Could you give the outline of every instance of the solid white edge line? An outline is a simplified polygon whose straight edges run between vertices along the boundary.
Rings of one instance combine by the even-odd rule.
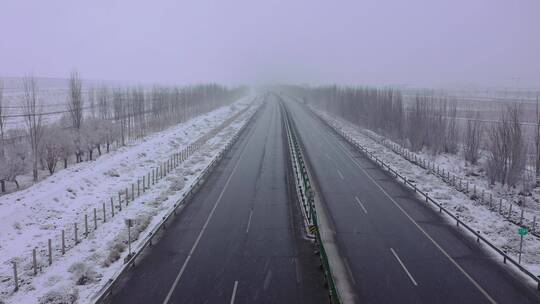
[[[251,208],[250,213],[248,221],[246,231],[246,235],[249,231],[252,219],[253,211]]]
[[[362,202],[361,202],[357,196],[355,196],[355,199],[361,207],[366,214],[368,213],[365,207]]]
[[[427,233],[406,211],[402,208],[374,178],[362,168],[350,154],[341,142],[337,141],[342,150],[363,173],[368,177],[403,214],[425,235],[439,250],[444,255],[448,258],[451,262],[488,300],[492,303],[497,303],[487,292],[487,291],[482,288],[479,283],[470,276],[449,254]]]
[[[187,257],[169,291],[163,303],[164,304],[168,304],[169,301],[172,295],[174,290],[178,284],[190,260],[193,253],[197,247],[199,242],[207,227],[209,222],[213,216],[214,213],[223,196],[223,195],[229,184],[240,163],[246,150],[245,148],[248,143],[246,143],[240,156],[237,161],[222,190],[203,226],[198,236]]]
[[[344,176],[342,174],[339,169],[336,168],[337,171],[341,179],[344,180]]]
[[[412,282],[415,286],[418,286],[418,284],[415,280],[412,275],[406,267],[402,261],[394,250],[395,249],[391,248],[390,249],[392,253],[399,263],[404,270],[407,274]]]
[[[237,290],[238,285],[238,281],[235,281],[230,302],[230,304],[234,304]]]

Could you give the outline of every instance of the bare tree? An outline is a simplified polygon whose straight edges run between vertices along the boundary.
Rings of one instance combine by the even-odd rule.
[[[491,183],[498,182],[504,185],[507,184],[513,187],[518,182],[522,175],[525,168],[526,160],[526,153],[527,149],[521,128],[520,115],[520,110],[519,106],[514,104],[509,106],[502,112],[500,122],[494,124],[489,133],[489,155],[487,163],[487,169],[488,177]]]
[[[5,148],[4,131],[6,116],[6,110],[3,103],[3,82],[0,78],[0,146],[1,144],[0,151],[0,162],[5,162]],[[0,177],[0,187],[2,192],[5,192],[5,179],[4,179]],[[5,168],[5,165],[1,167]]]
[[[127,118],[127,107],[124,101],[124,96],[121,90],[115,89],[113,93],[113,101],[114,117],[115,121],[120,122],[120,130],[121,143],[124,147],[126,143],[126,133],[128,121]]]
[[[109,98],[108,91],[106,87],[101,87],[98,92],[98,106],[99,118],[104,120],[109,118]]]
[[[37,83],[34,77],[30,76],[31,77],[25,77],[23,81],[24,87],[24,101],[23,110],[27,128],[28,138],[32,153],[32,162],[33,180],[38,181],[38,175],[39,147],[43,132],[42,123],[42,105],[38,97],[38,92]]]
[[[58,126],[44,127],[43,143],[41,145],[41,153],[42,160],[45,166],[51,175],[55,172],[56,166],[60,158],[60,155],[62,151],[62,139],[61,137],[63,132],[57,132],[61,130]]]
[[[458,150],[459,137],[460,133],[459,131],[459,127],[457,123],[457,102],[455,99],[451,99],[448,104],[446,124],[445,144],[444,150],[448,153],[456,153]]]
[[[480,114],[477,110],[474,115],[472,112],[469,112],[469,116],[467,120],[465,133],[464,136],[464,158],[472,164],[476,164],[479,158],[479,154],[481,143],[481,138],[483,130],[482,125]]]
[[[4,107],[3,98],[3,93],[4,85],[3,87],[3,82],[0,78],[0,146],[1,144],[0,151],[0,157],[2,160],[5,156],[5,143],[4,138],[5,140],[4,134],[5,130],[6,112],[6,108]]]
[[[95,103],[96,95],[94,86],[88,89],[88,100],[90,104],[91,116],[93,118],[95,118],[96,106]]]
[[[537,95],[536,100],[536,122],[534,138],[535,146],[535,157],[534,161],[535,167],[535,172],[537,177],[540,176],[540,113],[539,102],[539,98]]]
[[[17,140],[11,145],[6,149],[6,156],[4,160],[0,160],[0,172],[1,174],[0,178],[3,180],[15,183],[17,189],[19,189],[19,184],[17,180],[17,177],[22,174],[26,171],[26,164],[28,149],[27,151],[27,146],[21,140]]]
[[[59,142],[59,158],[63,161],[63,165],[64,169],[68,167],[68,161],[71,155],[76,152],[75,142],[72,138],[74,134],[73,133],[68,131],[61,128],[60,127],[57,131]]]
[[[68,112],[69,112],[73,127],[75,130],[79,130],[81,128],[83,117],[83,110],[82,87],[82,83],[77,72],[72,72],[69,82],[69,88],[68,107]]]
[[[410,143],[410,147],[412,151],[419,151],[429,142],[428,138],[429,132],[428,133],[430,121],[429,121],[432,103],[431,98],[424,96],[420,96],[416,96],[414,105],[408,109],[407,116],[407,120],[406,135]]]

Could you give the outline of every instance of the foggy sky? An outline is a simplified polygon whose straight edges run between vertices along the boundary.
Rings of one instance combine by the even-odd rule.
[[[517,86],[529,86],[540,87],[540,0],[466,0],[324,1],[308,0],[266,1],[248,0],[244,1],[116,0],[0,0],[0,76],[22,76],[32,72],[35,76],[66,77],[76,68],[83,78],[181,84],[213,81],[227,84],[254,83],[337,83],[383,85],[448,86],[472,84],[482,86]]]

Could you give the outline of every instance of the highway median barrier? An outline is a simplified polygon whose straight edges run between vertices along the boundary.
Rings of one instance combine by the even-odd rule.
[[[300,201],[307,236],[315,241],[321,264],[321,268],[324,273],[325,281],[325,285],[328,289],[330,303],[335,304],[341,303],[340,297],[338,292],[325,248],[322,240],[314,202],[314,195],[309,176],[298,140],[296,135],[295,128],[287,110],[281,101],[280,103],[281,111],[286,132],[289,149],[295,179],[297,195]]]

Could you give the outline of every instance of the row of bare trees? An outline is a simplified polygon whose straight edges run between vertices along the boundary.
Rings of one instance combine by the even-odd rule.
[[[104,151],[108,153],[113,145],[122,146],[129,142],[208,112],[218,107],[229,104],[244,94],[245,89],[240,87],[231,89],[213,84],[182,87],[155,87],[149,90],[141,87],[129,88],[111,88],[105,87],[89,88],[85,96],[83,89],[83,82],[76,71],[70,75],[65,110],[59,120],[50,124],[44,124],[43,117],[50,114],[44,112],[37,81],[34,77],[23,78],[23,103],[21,107],[26,129],[11,129],[6,133],[5,126],[6,120],[12,117],[5,112],[9,107],[3,104],[3,87],[0,81],[0,180],[2,191],[5,191],[5,181],[13,182],[19,188],[17,177],[31,170],[33,180],[38,181],[40,170],[47,170],[52,176],[60,162],[66,169],[70,162],[80,162],[94,159],[96,151],[99,156]]]
[[[536,146],[533,161],[537,176],[540,176],[540,112],[537,107],[537,123],[534,134],[534,139],[527,141],[522,122],[523,114],[520,105],[515,103],[503,106],[498,121],[483,121],[479,111],[467,110],[462,125],[458,120],[457,100],[442,96],[419,95],[405,103],[400,91],[392,88],[340,87],[335,86],[313,87],[286,87],[285,89],[315,106],[339,116],[351,122],[395,140],[413,151],[426,150],[434,154],[447,153],[458,154],[472,164],[477,164],[484,154],[486,156],[483,164],[490,182],[513,186],[519,182],[523,176],[527,165],[527,159],[532,155],[528,153],[528,143],[534,142]]]

